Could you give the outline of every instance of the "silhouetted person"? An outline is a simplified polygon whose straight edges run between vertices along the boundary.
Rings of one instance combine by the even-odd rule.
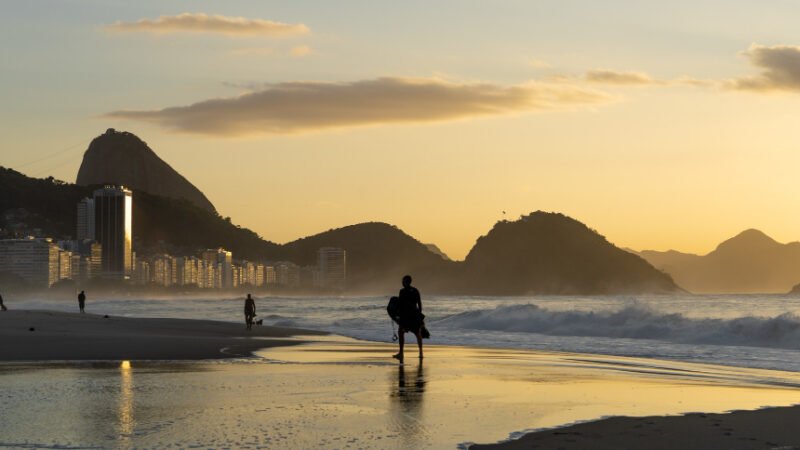
[[[85,292],[83,290],[79,293],[78,297],[78,301],[79,305],[80,313],[84,313],[85,302],[86,298]]]
[[[1,294],[0,297],[0,311],[7,311],[7,309],[3,302],[3,299]]]
[[[423,359],[423,346],[421,332],[423,321],[421,297],[419,291],[411,285],[412,279],[410,275],[405,275],[402,280],[403,287],[399,293],[399,328],[398,332],[399,340],[399,352],[392,356],[403,363],[403,353],[404,349],[405,333],[409,332],[413,333],[416,337],[419,349],[419,358]]]
[[[254,299],[251,296],[251,294],[247,294],[247,297],[245,301],[244,310],[246,325],[246,327],[249,331],[252,328],[253,320],[256,315],[256,308]]]

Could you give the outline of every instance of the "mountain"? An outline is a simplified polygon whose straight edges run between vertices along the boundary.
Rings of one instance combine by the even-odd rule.
[[[18,229],[40,229],[43,234],[53,236],[75,235],[76,219],[76,205],[79,200],[90,193],[87,188],[62,182],[51,177],[44,179],[31,178],[11,169],[0,167],[0,222],[0,226],[6,234],[13,233]]]
[[[789,293],[789,294],[794,295],[800,295],[800,284],[796,284],[798,285],[795,285]]]
[[[670,292],[678,289],[668,276],[656,270],[641,258],[616,247],[580,222],[560,214],[536,212],[515,222],[498,222],[487,235],[480,238],[464,262],[450,261],[396,227],[385,223],[371,222],[331,230],[281,245],[264,240],[255,233],[185,199],[169,198],[142,191],[134,191],[134,248],[140,256],[163,252],[178,255],[192,255],[205,248],[224,247],[232,251],[237,259],[256,261],[288,260],[301,265],[316,265],[317,249],[326,246],[337,246],[347,250],[348,291],[359,293],[392,293],[399,289],[400,277],[410,273],[426,294],[513,295],[536,293],[549,294],[596,294]],[[53,179],[33,179],[13,170],[0,168],[0,237],[9,237],[34,227],[41,228],[43,234],[59,238],[74,235],[77,201],[90,194],[96,186],[80,186]]]
[[[141,191],[165,197],[187,200],[208,211],[215,212],[215,208],[203,193],[158,156],[149,146],[134,134],[127,132],[120,132],[110,129],[103,134],[93,139],[84,155],[78,172],[76,184],[84,186],[110,184],[125,185],[135,191]]]
[[[672,251],[665,252],[651,251],[643,251],[638,253],[656,267],[670,274],[679,285],[693,293],[785,293],[800,281],[800,242],[794,242],[786,244],[779,243],[759,230],[749,229],[723,242],[713,251],[703,256]]]
[[[316,255],[319,248],[327,246],[339,247],[346,250],[348,285],[364,292],[391,292],[399,290],[401,278],[406,274],[412,274],[415,279],[423,283],[430,292],[443,291],[446,283],[455,273],[457,265],[430,251],[426,246],[396,227],[385,223],[371,222],[347,226],[297,240],[283,245],[282,254],[284,258],[301,265],[309,265],[316,264]]]
[[[163,197],[135,190],[133,196],[134,207],[133,222],[135,250],[140,254],[160,251],[176,254],[193,254],[198,250],[207,248],[224,247],[234,252],[238,258],[257,259],[278,255],[281,246],[264,240],[252,231],[232,224],[229,218],[223,218],[186,200]],[[44,179],[31,178],[13,170],[0,167],[0,235],[12,237],[18,234],[17,229],[24,231],[39,227],[43,235],[58,237],[74,236],[76,224],[76,205],[80,199],[91,195],[95,186],[79,186],[50,178]]]
[[[429,244],[424,244],[427,249],[433,253],[438,255],[443,259],[447,261],[451,261],[453,260],[436,245],[432,243],[427,243]]]
[[[479,294],[502,294],[511,295],[534,294],[579,294],[654,293],[672,292],[680,290],[669,276],[657,270],[643,259],[616,247],[599,234],[578,221],[561,214],[537,211],[516,221],[499,221],[488,234],[480,238],[465,259],[458,291]]]

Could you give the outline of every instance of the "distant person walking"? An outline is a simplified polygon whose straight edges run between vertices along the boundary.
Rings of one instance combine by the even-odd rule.
[[[82,290],[78,295],[78,301],[80,312],[80,313],[84,313],[85,304],[86,296],[84,291]]]
[[[7,307],[4,305],[2,295],[0,295],[0,311],[7,311]]]
[[[246,325],[247,330],[251,330],[252,328],[254,318],[256,315],[256,308],[254,299],[251,296],[251,294],[247,294],[247,297],[245,301],[244,310]]]
[[[419,359],[423,358],[422,330],[424,317],[422,313],[422,307],[421,296],[419,292],[415,287],[411,286],[412,278],[410,275],[405,275],[402,280],[403,287],[399,292],[399,305],[398,312],[399,318],[398,322],[399,326],[398,334],[399,340],[399,352],[392,356],[403,363],[404,355],[405,333],[410,332],[414,334],[417,340],[419,351]]]

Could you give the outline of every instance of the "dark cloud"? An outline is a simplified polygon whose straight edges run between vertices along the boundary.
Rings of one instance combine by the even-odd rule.
[[[143,19],[133,22],[127,22],[119,21],[107,26],[107,30],[115,32],[138,32],[161,33],[189,32],[202,33],[215,33],[229,35],[263,35],[277,37],[288,36],[309,33],[308,27],[303,24],[289,24],[260,19],[249,19],[241,17],[229,17],[217,15],[209,15],[201,13],[184,13],[174,16],[161,16],[156,19]]]
[[[534,111],[550,110],[599,103],[611,99],[607,94],[580,86],[536,82],[507,86],[482,83],[459,83],[432,78],[405,78],[387,77],[346,83],[296,82],[273,84],[259,90],[230,98],[211,99],[189,105],[142,111],[118,111],[107,113],[108,117],[149,122],[175,131],[222,136],[239,136],[259,134],[288,134],[335,128],[398,123],[420,123],[453,120],[482,116],[492,116]]]
[[[729,87],[742,90],[765,91],[800,91],[800,46],[783,45],[765,46],[754,44],[742,55],[747,57],[753,65],[761,69],[760,75],[737,78],[729,82]]]

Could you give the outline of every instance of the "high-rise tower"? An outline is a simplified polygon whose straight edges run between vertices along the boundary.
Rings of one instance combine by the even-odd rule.
[[[93,196],[95,215],[95,239],[102,245],[102,276],[115,279],[127,279],[131,278],[133,261],[132,254],[132,192],[122,186],[105,186],[104,188],[95,190]]]

